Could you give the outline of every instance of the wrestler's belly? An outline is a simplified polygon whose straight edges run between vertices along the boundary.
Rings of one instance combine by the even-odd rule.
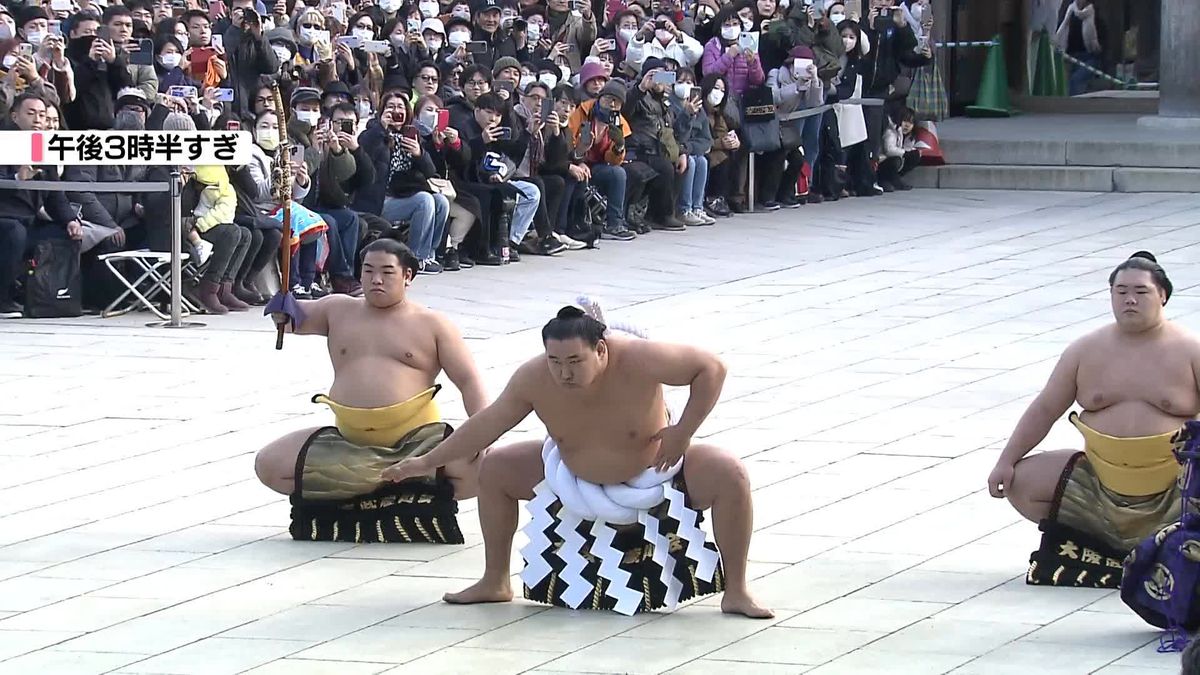
[[[606,447],[592,444],[574,445],[560,443],[559,448],[563,462],[576,477],[598,484],[612,484],[625,482],[640,474],[651,465],[657,453],[657,442],[640,449],[625,447],[614,451],[612,446]]]
[[[329,393],[330,398],[345,406],[363,408],[385,407],[404,401],[427,389],[434,384],[436,374],[427,373],[389,358],[377,358],[363,357],[335,365],[335,377]]]
[[[1143,401],[1122,401],[1098,410],[1085,410],[1079,417],[1086,424],[1097,431],[1108,435],[1122,438],[1157,435],[1176,430],[1191,418],[1172,415],[1164,412],[1159,408]]]

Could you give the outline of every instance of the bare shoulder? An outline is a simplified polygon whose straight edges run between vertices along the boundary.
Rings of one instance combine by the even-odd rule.
[[[1172,343],[1187,353],[1193,360],[1200,361],[1200,337],[1195,334],[1176,322],[1169,322],[1167,325],[1169,329]]]
[[[431,326],[439,336],[450,337],[459,337],[461,333],[457,325],[449,316],[442,312],[430,308],[424,305],[414,303],[412,307],[413,318],[424,322]]]
[[[1078,360],[1081,355],[1097,350],[1103,350],[1113,345],[1118,333],[1115,323],[1095,329],[1076,339],[1064,350],[1063,358],[1069,357]]]
[[[545,391],[549,381],[549,372],[544,356],[539,355],[526,361],[515,370],[509,381],[505,391],[505,395],[515,395],[527,401],[533,401],[538,391]]]

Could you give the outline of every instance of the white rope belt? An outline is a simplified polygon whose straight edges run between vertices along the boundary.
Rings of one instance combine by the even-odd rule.
[[[553,439],[547,437],[542,450],[545,479],[564,507],[583,520],[602,521],[617,524],[631,524],[639,521],[639,513],[655,506],[665,500],[664,485],[672,480],[682,467],[682,458],[673,466],[663,473],[650,467],[631,480],[624,483],[603,486],[576,477],[562,461],[560,450]]]

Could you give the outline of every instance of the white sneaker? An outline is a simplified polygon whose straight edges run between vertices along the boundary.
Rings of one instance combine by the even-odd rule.
[[[212,255],[214,247],[211,243],[202,239],[194,245],[199,259],[198,264],[199,266],[203,266]]]
[[[696,217],[702,221],[702,224],[709,225],[715,224],[717,222],[716,219],[710,216],[702,209],[694,209],[692,212]]]
[[[694,211],[686,211],[682,213],[680,217],[684,224],[688,226],[697,226],[707,224],[707,222],[697,216]]]
[[[567,247],[568,250],[580,250],[586,248],[586,243],[574,239],[566,235],[554,232],[553,237],[558,241]]]

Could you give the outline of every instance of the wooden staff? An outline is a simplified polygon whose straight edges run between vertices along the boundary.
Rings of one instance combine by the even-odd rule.
[[[277,81],[273,86],[273,97],[280,128],[280,142],[276,150],[277,166],[274,178],[276,197],[281,206],[282,225],[281,250],[281,294],[291,294],[290,272],[292,236],[291,217],[292,176],[291,171],[291,154],[287,123],[287,116]],[[286,324],[278,324],[275,346],[276,350],[282,350]]]

